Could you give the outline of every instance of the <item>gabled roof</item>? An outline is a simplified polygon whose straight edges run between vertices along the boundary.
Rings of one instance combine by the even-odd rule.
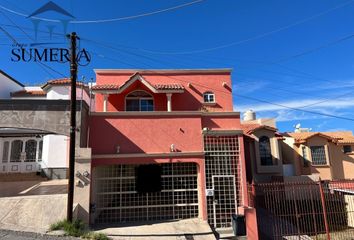
[[[126,81],[121,85],[110,84],[96,85],[91,88],[95,92],[116,93],[120,93],[127,89],[128,88],[133,84],[138,81],[140,82],[150,90],[154,93],[167,93],[169,92],[174,93],[172,92],[179,93],[184,92],[184,88],[183,85],[177,83],[159,84],[155,84],[157,85],[152,84],[148,81],[138,72],[136,72]]]
[[[277,131],[277,129],[270,126],[258,124],[250,123],[252,124],[243,123],[241,124],[241,128],[246,136],[251,136],[251,134],[260,129],[264,129],[269,130],[275,132]]]
[[[49,88],[54,85],[59,86],[63,86],[70,85],[71,83],[71,79],[69,78],[60,78],[58,79],[53,79],[46,82],[42,87],[43,90],[44,88],[44,90]],[[82,82],[78,81],[76,82],[76,86],[82,86],[83,84]]]
[[[13,97],[37,97],[35,96],[39,97],[46,96],[46,92],[39,90],[21,90],[19,91],[13,92],[10,94],[12,98]]]
[[[296,143],[300,144],[305,142],[310,138],[317,136],[325,138],[333,142],[343,144],[354,144],[354,136],[353,136],[351,131],[339,131],[337,132],[295,132],[297,133],[292,132],[284,133],[283,136],[289,136],[295,139],[295,143]]]
[[[22,87],[24,87],[24,85],[9,75],[2,70],[0,70],[0,74],[4,75],[5,77],[11,80],[17,84]]]

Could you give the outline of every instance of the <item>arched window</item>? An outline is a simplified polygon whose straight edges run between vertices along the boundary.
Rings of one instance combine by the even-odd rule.
[[[273,165],[273,161],[271,152],[271,148],[270,141],[269,137],[265,136],[263,136],[259,138],[259,153],[260,155],[261,165]]]
[[[126,96],[126,111],[154,111],[154,102],[153,98],[150,94],[146,92],[141,90],[137,90],[130,93]]]
[[[9,141],[5,141],[3,144],[3,152],[2,161],[3,163],[7,163],[8,162],[9,150]]]
[[[23,144],[22,140],[16,140],[11,143],[11,149],[10,162],[21,162],[21,156]]]
[[[215,103],[215,94],[213,92],[209,91],[204,93],[203,94],[204,103]]]
[[[35,140],[28,140],[27,142],[26,140],[25,147],[26,157],[25,162],[35,162],[36,160],[37,145],[37,141]]]

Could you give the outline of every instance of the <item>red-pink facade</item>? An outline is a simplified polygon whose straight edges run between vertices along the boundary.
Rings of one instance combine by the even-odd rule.
[[[184,209],[197,203],[197,216],[202,219],[207,220],[216,227],[227,227],[226,210],[229,206],[221,206],[216,209],[210,204],[215,197],[218,186],[217,182],[232,180],[235,190],[234,194],[235,202],[235,212],[247,202],[242,131],[240,127],[240,116],[238,112],[233,112],[231,73],[230,69],[174,70],[110,70],[96,70],[96,86],[94,87],[96,111],[91,114],[90,120],[89,145],[92,150],[92,168],[95,175],[95,167],[107,170],[96,170],[109,172],[109,167],[131,165],[137,166],[143,164],[177,164],[188,163],[195,164],[197,170],[196,183],[198,195],[194,203],[189,203],[191,197],[185,197],[183,201],[170,207],[175,211],[181,210],[181,214],[175,218],[184,218]],[[153,101],[153,111],[127,111],[127,96],[137,90],[145,92]],[[101,205],[101,212],[90,218],[99,218],[101,214],[112,220],[112,202]],[[99,204],[99,196],[95,197],[99,184],[92,188],[91,204]],[[230,163],[224,173],[217,170],[218,164]],[[213,94],[213,101],[205,101],[205,93]],[[162,200],[156,204],[170,210],[169,204],[162,205]],[[130,207],[121,207],[119,212],[128,211]],[[171,195],[179,194],[177,190],[171,190]],[[166,216],[170,214],[166,209]],[[189,184],[194,186],[194,181]],[[219,177],[225,176],[225,180]],[[120,197],[126,193],[121,193]]]

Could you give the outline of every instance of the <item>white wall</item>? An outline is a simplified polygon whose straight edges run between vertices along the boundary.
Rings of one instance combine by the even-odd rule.
[[[16,91],[22,90],[23,88],[23,87],[13,81],[2,74],[0,72],[0,99],[9,99],[10,97],[10,93]]]
[[[71,89],[71,87],[69,86],[52,86],[47,93],[47,99],[63,99],[67,100],[70,99]],[[81,89],[81,87],[77,87],[76,92],[77,100],[81,100],[83,97],[83,99],[88,105],[90,104],[89,97],[89,96],[86,91]]]
[[[68,138],[67,136],[57,135],[47,135],[43,137],[43,149],[42,162],[43,160],[42,168],[67,168],[68,166],[67,160],[68,152]]]

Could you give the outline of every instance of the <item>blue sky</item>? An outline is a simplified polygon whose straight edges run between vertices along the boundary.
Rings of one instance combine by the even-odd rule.
[[[92,63],[79,69],[79,79],[83,76],[87,79],[94,77],[93,68],[233,68],[234,110],[241,111],[252,109],[257,112],[258,117],[277,117],[279,131],[291,131],[297,122],[316,131],[354,130],[354,121],[346,120],[308,113],[313,111],[345,118],[354,119],[354,37],[349,36],[354,33],[354,1],[342,0],[299,0],[295,1],[273,0],[264,1],[246,0],[204,0],[184,7],[144,17],[101,23],[72,23],[68,25],[68,31],[76,31],[81,38],[80,45],[92,53]],[[67,0],[63,1],[53,1],[72,14],[78,21],[117,18],[152,12],[192,2],[194,0],[172,0],[86,1]],[[20,81],[31,85],[41,83],[53,78],[62,77],[57,72],[68,75],[70,70],[68,64],[53,63],[47,64],[58,72],[45,71],[38,64],[10,62],[12,41],[0,30],[0,68]],[[0,0],[0,26],[12,35],[19,43],[29,43],[34,37],[34,29],[31,20],[15,13],[30,14],[49,1],[39,0]],[[54,35],[53,39],[49,39],[48,25],[53,25],[55,33],[63,34],[63,26],[58,22],[40,22],[37,41],[63,42],[68,44],[62,35]],[[54,13],[46,13],[39,17],[59,19],[63,17]],[[302,108],[309,112],[294,111],[279,105],[294,108]]]

